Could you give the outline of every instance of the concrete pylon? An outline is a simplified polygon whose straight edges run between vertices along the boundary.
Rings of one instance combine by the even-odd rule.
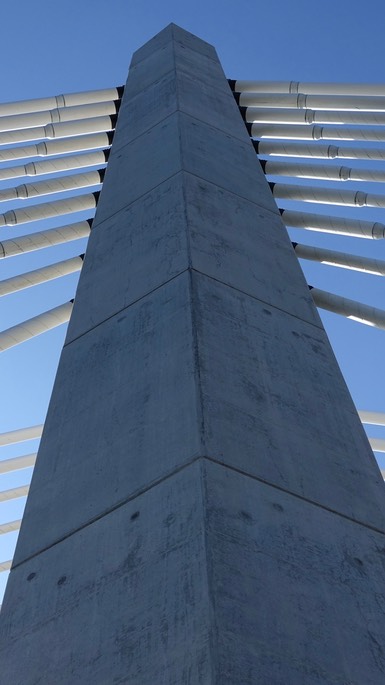
[[[211,46],[172,24],[134,54],[110,159],[61,359],[1,617],[0,678],[3,685],[296,685],[383,685],[385,669],[385,491],[381,476],[313,303],[293,250],[215,52]]]

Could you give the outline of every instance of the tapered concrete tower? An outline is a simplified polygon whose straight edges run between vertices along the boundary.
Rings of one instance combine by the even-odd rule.
[[[133,56],[109,163],[57,377],[1,618],[1,685],[383,685],[385,676],[385,491],[378,468],[341,375],[296,258],[213,47],[174,26],[169,26]]]

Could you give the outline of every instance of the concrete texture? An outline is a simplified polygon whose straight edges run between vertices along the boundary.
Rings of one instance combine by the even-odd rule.
[[[212,602],[215,609],[215,627],[216,683],[223,685],[254,685],[258,683],[283,685],[380,685],[385,669],[384,637],[385,590],[383,581],[385,554],[383,534],[371,531],[346,519],[230,469],[210,464],[204,467],[208,563]]]
[[[0,683],[16,685],[76,685],[95,684],[164,685],[211,684],[210,633],[210,601],[208,591],[200,468],[196,464],[153,487],[14,570],[15,582],[10,583],[7,602],[14,607],[14,611],[2,613],[0,657],[1,666]]]
[[[382,685],[384,681],[385,599],[385,486],[335,360],[279,214],[212,46],[171,25],[134,54],[109,162],[57,376],[0,621],[0,683],[59,685],[159,685]]]
[[[213,685],[254,685],[259,682],[277,685],[378,685],[385,667],[383,614],[385,607],[383,578],[385,555],[383,535],[241,473],[201,458],[197,461],[16,568],[7,601],[14,609],[2,616],[1,648],[2,683],[45,685],[71,685],[124,683],[131,685]]]

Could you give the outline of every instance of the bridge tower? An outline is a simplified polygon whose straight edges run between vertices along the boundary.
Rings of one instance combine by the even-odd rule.
[[[290,685],[383,685],[385,669],[385,500],[382,479],[352,401],[343,380],[276,205],[213,47],[172,24],[134,53],[119,115],[115,136],[52,397],[0,621],[0,682],[15,685]]]

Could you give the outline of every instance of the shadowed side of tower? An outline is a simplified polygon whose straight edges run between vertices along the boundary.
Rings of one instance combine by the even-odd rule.
[[[382,479],[329,344],[278,211],[213,48],[172,24],[134,54],[108,166],[55,385],[1,617],[1,682],[17,685],[111,685],[256,685],[380,685],[384,677],[385,500]]]

